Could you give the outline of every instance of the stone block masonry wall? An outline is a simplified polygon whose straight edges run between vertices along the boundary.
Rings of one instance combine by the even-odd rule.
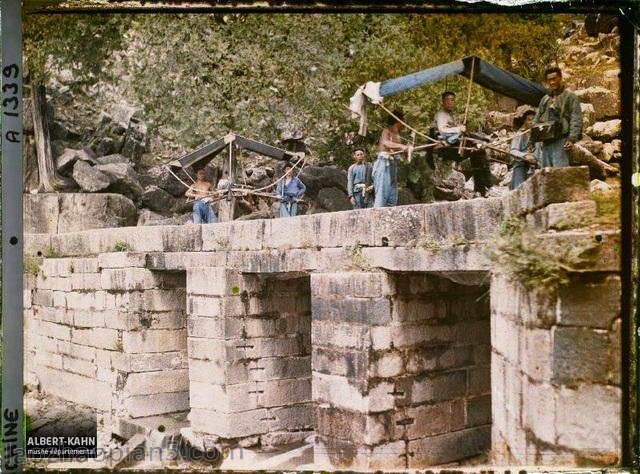
[[[487,450],[490,421],[495,463],[562,465],[614,465],[620,460],[620,394],[619,230],[599,227],[598,210],[589,194],[587,168],[542,169],[506,197],[301,216],[294,218],[200,225],[99,229],[74,233],[26,235],[25,252],[32,257],[55,254],[62,258],[45,258],[39,276],[25,278],[25,297],[28,379],[50,393],[126,418],[189,409],[192,427],[184,433],[194,444],[216,443],[277,445],[300,439],[314,427],[317,433],[316,461],[329,467],[364,468],[419,468],[469,457]],[[508,281],[508,268],[500,268],[486,256],[505,220],[517,219],[528,225],[538,248],[551,255],[589,246],[584,265],[569,275],[569,285],[546,291],[525,289],[526,280]],[[492,352],[488,347],[486,283],[491,285]],[[136,253],[109,253],[123,242]],[[309,340],[310,312],[313,316],[313,337]]]
[[[538,180],[527,183],[510,195],[505,208],[510,215],[522,218],[538,235],[542,248],[561,250],[569,245],[576,247],[595,242],[609,242],[595,247],[596,257],[582,272],[568,273],[569,284],[542,288],[527,288],[524,281],[513,281],[498,269],[494,270],[491,281],[492,387],[493,420],[492,437],[493,460],[498,464],[559,465],[573,466],[616,465],[621,461],[621,342],[619,256],[615,249],[618,233],[585,228],[585,224],[596,215],[595,203],[590,200],[584,168],[572,168],[565,173],[562,180],[550,179],[543,185],[544,174],[537,175]]]
[[[313,388],[316,405],[316,434],[315,461],[319,466],[359,469],[393,469],[432,466],[470,457],[490,450],[491,421],[489,307],[487,288],[458,285],[446,279],[424,274],[391,274],[375,272],[312,274],[313,341]]]
[[[620,282],[618,274],[605,273],[573,274],[568,286],[552,291],[529,291],[499,275],[494,275],[491,286],[492,312],[493,456],[496,463],[581,466],[614,465],[619,462],[621,453],[620,324],[619,306]]]
[[[308,277],[264,276],[245,274],[223,268],[191,268],[187,270],[188,310],[188,344],[190,387],[190,428],[183,433],[193,444],[206,448],[211,444],[248,446],[259,444],[266,447],[299,441],[308,436],[313,428],[313,414],[311,400],[311,347],[310,336],[311,324]]]
[[[188,410],[188,374],[186,353],[185,304],[185,273],[153,272],[144,268],[144,257],[121,253],[109,253],[90,258],[44,258],[38,277],[33,279],[32,286],[25,290],[26,318],[29,329],[27,340],[27,380],[39,384],[44,391],[99,410],[109,416],[132,418]]]

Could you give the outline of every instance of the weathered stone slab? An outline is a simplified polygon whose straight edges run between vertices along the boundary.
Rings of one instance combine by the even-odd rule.
[[[371,214],[361,210],[355,211],[332,212],[313,215],[318,231],[316,245],[327,248],[334,247],[341,247],[358,244],[367,246],[376,245],[375,231]],[[303,247],[311,247],[314,239],[310,238]],[[272,227],[275,232],[275,222]]]
[[[242,278],[238,272],[220,267],[215,268],[189,268],[187,271],[187,294],[192,295],[217,296],[234,295],[238,295],[243,291]]]
[[[311,288],[313,296],[338,296],[365,297],[370,298],[381,297],[393,294],[394,290],[390,277],[385,273],[380,272],[376,273],[370,272],[344,272],[340,273],[313,273],[311,276]]]
[[[276,273],[305,272],[314,270],[318,266],[317,259],[318,251],[313,249],[290,249],[285,252],[276,250],[271,250],[240,252],[231,251],[227,253],[226,266],[243,272],[252,273]]]
[[[87,377],[59,370],[55,370],[43,367],[38,369],[37,373],[42,389],[49,393],[83,405],[96,408],[100,410],[111,410],[112,387],[109,384]]]
[[[123,390],[125,394],[132,395],[142,395],[164,393],[188,391],[189,387],[188,369],[181,369],[177,370],[165,370],[149,372],[128,374]]]
[[[491,445],[491,427],[484,427],[471,428],[459,431],[453,432],[409,442],[407,448],[409,454],[408,459],[410,468],[417,468],[442,464],[463,458],[472,456],[486,451]]]
[[[387,470],[402,469],[406,468],[407,450],[405,441],[397,441],[389,443],[385,443],[375,446],[356,446],[349,441],[317,435],[315,440],[314,453],[314,464],[325,469],[375,470]]]
[[[209,224],[200,226],[202,230],[202,251],[257,250],[261,251],[265,227],[269,221],[263,220],[225,222],[214,224]]]
[[[276,219],[266,220],[264,226],[264,236],[262,244],[262,249],[278,249],[282,250],[296,248],[315,248],[319,246],[320,226],[319,215],[306,215],[284,220]],[[287,231],[283,233],[283,223],[286,222],[286,227]],[[292,234],[296,236],[295,242],[291,238]]]
[[[584,328],[567,328],[557,327],[552,331],[553,349],[553,381],[562,384],[574,384],[578,381],[584,381],[604,383],[610,382],[609,375],[612,370],[612,362],[609,355],[610,343],[608,331]]]
[[[569,284],[559,289],[558,314],[558,323],[562,325],[575,326],[586,326],[605,329],[610,328],[613,321],[619,317],[621,288],[619,276],[614,274],[600,273],[572,275]]]
[[[362,248],[362,255],[370,267],[393,271],[402,271],[406,272],[417,271],[424,272],[463,271],[485,271],[490,269],[491,265],[485,254],[483,246],[479,244],[463,244],[448,246],[431,250],[416,248]]]
[[[503,199],[504,212],[505,216],[514,215],[523,215],[553,203],[559,203],[577,201],[583,201],[589,199],[589,172],[587,167],[567,167],[563,168],[545,168],[538,171],[530,178],[515,190],[507,194]]]
[[[601,452],[619,453],[621,440],[620,431],[621,389],[616,387],[597,385],[581,385],[575,389],[562,387],[556,395],[556,427],[558,435],[558,443],[571,449]],[[607,420],[606,424],[602,420]]]
[[[371,446],[396,440],[402,436],[403,427],[396,425],[396,421],[402,417],[402,413],[391,411],[373,414],[366,414],[329,406],[325,404],[321,404],[315,407],[315,431],[317,435],[339,440],[350,441],[355,445],[362,444]]]
[[[477,199],[453,202],[441,202],[432,204],[424,207],[425,219],[425,228],[421,237],[416,241],[417,246],[424,245],[440,245],[445,246],[449,243],[456,241],[464,241],[469,242],[485,240],[491,236],[499,227],[502,217],[502,201],[498,197],[488,199]]]
[[[327,402],[333,406],[364,413],[373,413],[386,411],[394,408],[393,384],[389,382],[380,382],[375,384],[370,380],[363,386],[358,386],[353,380],[340,376],[324,374],[314,371],[312,383],[313,400],[319,403]]]
[[[122,338],[123,348],[124,352],[131,353],[162,352],[181,350],[186,348],[186,343],[187,339],[185,330],[170,330],[158,329],[156,330],[144,330],[132,332],[124,332]]]
[[[544,208],[536,211],[527,220],[545,230],[550,229],[559,230],[563,230],[584,227],[588,226],[596,216],[596,203],[592,200],[564,203],[559,203],[551,204]]]
[[[162,275],[157,272],[153,272],[143,268],[118,268],[114,269],[103,269],[101,273],[101,287],[106,290],[115,291],[127,291],[152,289],[160,287],[162,282]]]
[[[312,299],[312,315],[314,320],[326,320],[342,322],[359,323],[364,323],[374,325],[385,324],[391,322],[391,305],[389,300],[385,298],[339,298],[323,297],[317,296]]]
[[[109,252],[105,253],[98,254],[98,266],[103,269],[118,268],[131,268],[146,267],[146,253],[120,252]]]
[[[51,234],[47,233],[24,233],[24,245],[23,250],[25,255],[36,256],[45,256],[51,254]]]
[[[185,270],[192,267],[225,267],[227,260],[226,252],[153,252],[146,255],[146,261],[145,265],[140,265],[152,270],[166,270],[170,271],[175,270]]]
[[[58,232],[58,224],[60,209],[60,193],[40,193],[38,194],[23,194],[23,200],[24,232],[30,234],[54,234]]]
[[[189,394],[186,390],[185,392],[160,393],[156,394],[136,396],[125,399],[124,405],[129,415],[133,418],[157,415],[169,413],[182,412],[189,409]]]

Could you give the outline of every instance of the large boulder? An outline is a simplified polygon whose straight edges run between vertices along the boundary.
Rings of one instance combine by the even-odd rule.
[[[443,174],[439,172],[432,174],[432,180],[434,188],[433,193],[436,200],[456,201],[462,198],[465,194],[465,174],[455,170],[450,170],[450,172],[443,175]]]
[[[619,95],[603,87],[594,86],[584,89],[576,90],[575,93],[580,99],[582,103],[588,103],[592,104],[594,109],[593,118],[594,121],[599,121],[620,116],[620,99]]]
[[[128,124],[128,128],[124,137],[122,148],[122,154],[130,158],[137,163],[139,162],[143,154],[147,151],[148,141],[147,128],[145,124],[135,112],[130,118]]]
[[[131,164],[125,163],[108,163],[110,164],[97,165],[96,168],[107,175],[111,181],[111,185],[108,190],[114,192],[122,194],[130,198],[135,202],[140,200],[144,191],[138,180],[138,176]]]
[[[96,141],[93,147],[97,155],[101,156],[106,155],[117,153],[122,149],[122,139],[115,139],[111,137],[102,137]]]
[[[598,158],[607,163],[612,162],[616,162],[620,160],[621,156],[620,148],[616,146],[616,142],[620,142],[620,140],[615,140],[610,143],[605,143],[601,152],[598,156]]]
[[[92,164],[95,162],[91,155],[84,149],[79,150],[77,149],[66,148],[61,155],[56,158],[55,162],[57,171],[61,174],[66,175],[73,170],[75,163],[79,160]]]
[[[318,192],[316,200],[321,207],[331,212],[347,210],[353,209],[346,192],[341,189],[336,187],[331,187],[329,188],[323,188]]]
[[[157,186],[151,185],[146,187],[142,195],[142,204],[146,207],[156,212],[163,213],[168,213],[175,205],[176,201],[173,196]]]
[[[316,197],[321,189],[334,187],[344,191],[346,194],[347,176],[346,171],[334,166],[316,166],[312,165],[304,168],[298,176],[305,185],[307,189],[306,195],[309,197]]]
[[[592,125],[595,121],[595,109],[592,103],[581,103],[581,107],[583,122],[583,129],[585,130]]]
[[[129,226],[135,226],[137,218],[137,208],[131,200],[119,194],[106,193],[92,194],[68,193],[61,201],[59,221],[58,226],[60,232],[73,232],[87,229]]]
[[[189,176],[193,177],[193,173],[187,174],[184,170],[175,168],[171,171],[180,179],[177,179],[168,169],[163,166],[156,166],[149,169],[143,174],[140,177],[141,184],[144,186],[154,185],[164,190],[175,197],[184,196],[187,188],[186,188],[185,184],[189,184],[192,182]]]
[[[74,163],[72,177],[84,192],[96,192],[104,190],[111,184],[110,177],[85,161],[79,160]]]
[[[26,233],[47,233],[72,232],[90,229],[136,225],[137,210],[134,204],[127,198],[118,194],[100,193],[95,194],[77,193],[40,193],[40,194],[24,194],[25,219],[24,226]]]
[[[620,118],[603,122],[597,122],[586,130],[586,134],[596,140],[600,140],[604,142],[608,142],[621,136],[622,127]]]
[[[133,162],[128,158],[120,154],[112,154],[104,156],[99,156],[95,158],[95,163],[102,165],[118,163],[122,163],[129,164],[133,166]]]

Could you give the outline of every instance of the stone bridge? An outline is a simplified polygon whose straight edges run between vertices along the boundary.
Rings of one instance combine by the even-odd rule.
[[[126,436],[136,418],[188,411],[189,426],[181,434],[198,447],[241,445],[275,446],[296,442],[315,432],[314,464],[327,468],[376,469],[421,468],[462,460],[489,451],[494,464],[616,465],[621,456],[620,322],[619,233],[583,226],[595,213],[586,168],[542,170],[520,188],[501,199],[483,199],[311,215],[293,218],[200,225],[114,228],[27,236],[26,253],[41,264],[38,275],[26,277],[25,312],[28,382],[47,392],[97,409],[101,414],[102,434]],[[559,286],[538,289],[507,274],[487,257],[503,222],[528,222],[543,249],[561,249],[588,244],[597,254]]]

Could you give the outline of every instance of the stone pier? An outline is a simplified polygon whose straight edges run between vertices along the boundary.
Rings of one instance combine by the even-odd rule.
[[[264,447],[301,441],[313,430],[313,413],[311,399],[311,324],[308,277],[298,277],[285,275],[280,277],[245,274],[219,267],[207,268],[190,268],[187,273],[188,343],[190,389],[190,415],[191,427],[185,434],[192,443],[203,448],[220,444],[249,446],[259,444]]]
[[[312,278],[313,298],[313,383],[316,406],[316,439],[315,462],[321,465],[375,469],[413,468],[442,464],[480,454],[489,449],[491,425],[489,305],[487,287],[459,285],[447,279],[419,273],[398,274],[371,272],[356,273],[314,274]]]
[[[25,320],[27,385],[97,409],[102,415],[105,434],[126,437],[128,423],[153,415],[188,413],[189,426],[182,435],[200,449],[241,445],[268,449],[297,442],[315,433],[315,465],[323,469],[420,469],[489,454],[493,463],[555,466],[618,465],[621,451],[621,393],[619,231],[598,226],[596,203],[589,197],[587,168],[544,169],[506,197],[301,216],[295,218],[196,225],[98,229],[60,234],[30,234],[26,238]],[[489,257],[500,237],[515,221],[525,226],[551,261],[571,249],[588,248],[580,265],[567,273],[564,283],[537,288],[526,273],[512,274]]]

